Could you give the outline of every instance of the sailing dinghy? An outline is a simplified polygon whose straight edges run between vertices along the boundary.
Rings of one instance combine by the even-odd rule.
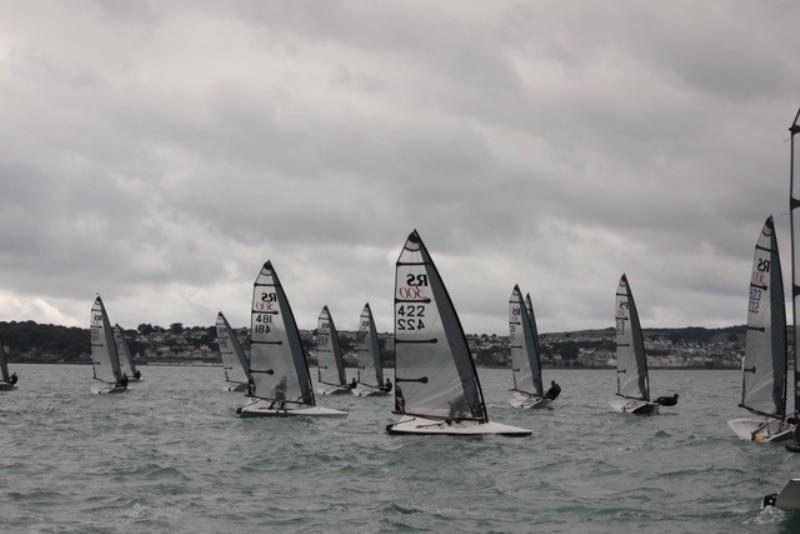
[[[247,390],[249,381],[246,369],[250,366],[246,356],[239,343],[236,334],[230,326],[227,320],[221,311],[217,315],[216,324],[217,340],[222,360],[226,385],[226,390],[230,392],[239,392]]]
[[[141,372],[136,368],[132,354],[125,338],[123,329],[117,324],[114,328],[113,332],[118,354],[121,373],[123,375],[130,381],[140,381],[141,377]]]
[[[100,296],[97,296],[92,307],[90,322],[91,350],[94,380],[90,390],[96,394],[119,393],[127,391],[126,381],[121,374],[117,349],[109,319]]]
[[[367,302],[362,310],[359,321],[359,328],[357,336],[358,384],[352,391],[354,395],[362,397],[373,396],[386,396],[388,392],[384,389],[382,362],[378,337],[370,307]]]
[[[12,376],[9,372],[6,355],[2,339],[0,339],[0,391],[9,391],[15,389],[17,379],[15,372]]]
[[[523,301],[519,286],[515,284],[509,302],[509,336],[512,367],[512,373],[514,384],[512,398],[507,401],[509,405],[515,408],[543,408],[549,405],[550,400],[544,398],[538,338],[530,295]]]
[[[350,390],[347,384],[342,349],[336,328],[329,310],[326,304],[322,310],[318,318],[316,354],[318,362],[318,382],[317,393],[321,395],[334,395],[349,394]]]
[[[749,289],[749,297],[745,355],[742,364],[742,391],[739,406],[760,417],[731,419],[728,424],[739,438],[747,441],[770,442],[789,438],[796,427],[786,421],[787,366],[786,322],[782,273],[777,239],[772,215],[764,224],[754,250],[754,257]]]
[[[474,435],[497,434],[509,436],[530,436],[530,430],[489,421],[478,377],[460,321],[448,293],[427,249],[416,230],[409,235],[396,264],[395,295],[395,333],[396,355],[395,380],[395,413],[403,415],[400,421],[386,426],[389,434],[419,434]]]
[[[612,400],[608,403],[614,411],[621,413],[631,413],[641,415],[657,414],[661,403],[650,401],[649,378],[642,332],[638,314],[632,293],[625,274],[622,274],[616,293],[616,347],[617,369],[617,396],[621,398]],[[677,403],[677,394],[671,402],[665,400],[665,405]]]
[[[295,320],[286,295],[271,262],[267,261],[262,268],[254,284],[251,312],[251,348],[249,368],[251,387],[247,394],[248,402],[236,411],[242,417],[279,416],[347,416],[346,412],[317,406],[315,400],[305,354]]]

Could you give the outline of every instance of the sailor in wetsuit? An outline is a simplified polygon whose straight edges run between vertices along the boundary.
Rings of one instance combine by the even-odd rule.
[[[561,388],[556,382],[551,380],[551,385],[547,392],[544,394],[543,398],[549,400],[555,400],[560,394]]]
[[[134,378],[137,380],[139,380],[141,376],[141,372],[137,369],[134,374]]]
[[[118,386],[119,385],[120,385],[124,387],[127,387],[128,383],[128,379],[127,374],[125,374],[123,373],[120,378]]]
[[[395,411],[399,413],[405,413],[405,400],[401,389],[398,385],[395,388]]]
[[[380,388],[383,392],[388,393],[392,390],[393,385],[389,378],[387,377],[384,384]]]
[[[358,383],[355,377],[354,376],[351,382],[348,387],[350,389],[354,389],[357,387]]]
[[[274,389],[274,400],[270,403],[269,409],[273,409],[276,402],[280,402],[278,409],[283,410],[285,409],[287,385],[287,376],[282,376],[279,382]]]
[[[669,396],[662,396],[656,399],[656,403],[662,406],[675,406],[678,402],[678,397],[679,397],[678,393],[673,394],[675,395]]]
[[[11,374],[9,378],[9,383],[13,385],[17,383],[18,379],[16,372],[15,372]]]

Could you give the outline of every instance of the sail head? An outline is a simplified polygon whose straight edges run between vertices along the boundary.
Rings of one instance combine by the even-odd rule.
[[[403,407],[403,412],[428,418],[488,420],[479,381],[459,319],[439,273],[418,233],[414,230],[407,239],[396,265],[394,325],[396,349],[395,388],[396,404]]]

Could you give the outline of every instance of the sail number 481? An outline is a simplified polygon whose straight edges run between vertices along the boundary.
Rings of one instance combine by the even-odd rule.
[[[422,318],[425,317],[425,305],[408,304],[400,305],[397,310],[397,330],[421,330],[425,328]]]

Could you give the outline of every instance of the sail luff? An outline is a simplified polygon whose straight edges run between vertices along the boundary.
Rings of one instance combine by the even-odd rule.
[[[793,122],[789,129],[790,133],[790,218],[792,270],[792,298],[793,320],[794,346],[794,408],[795,419],[800,416],[800,333],[798,321],[798,314],[800,291],[800,268],[798,264],[798,240],[800,240],[800,194],[796,187],[795,174],[795,135],[800,132],[800,109],[798,109]]]
[[[486,422],[488,419],[479,380],[460,321],[439,273],[418,233],[414,231],[410,234],[396,263],[394,328],[396,345],[395,398],[398,405],[405,405],[404,413],[423,417],[457,420],[469,419]]]

